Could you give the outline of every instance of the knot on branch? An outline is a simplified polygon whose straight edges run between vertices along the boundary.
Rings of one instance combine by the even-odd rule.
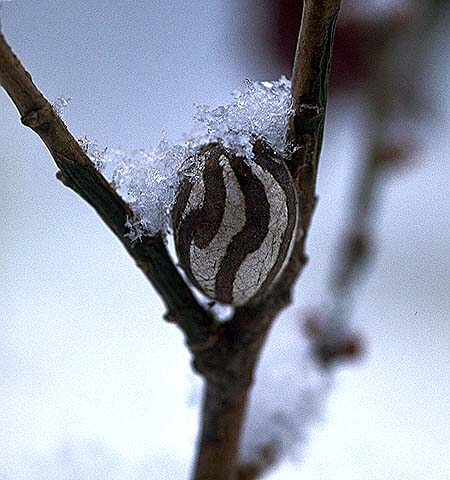
[[[73,184],[74,183],[70,181],[67,176],[65,176],[63,172],[60,169],[58,172],[57,170],[55,177],[56,175],[57,180],[58,180],[66,186],[70,188],[72,188]]]
[[[315,132],[324,121],[325,115],[325,108],[315,103],[298,103],[295,108],[295,114],[293,119],[295,136],[296,139],[305,134]]]
[[[298,115],[302,115],[304,117],[313,118],[324,114],[324,108],[316,104],[301,103],[297,108],[297,113]]]
[[[24,114],[21,118],[22,124],[34,130],[48,131],[50,127],[49,116],[52,112],[52,107],[48,104],[41,108],[35,109],[28,112]]]
[[[164,315],[164,319],[168,322],[178,325],[187,335],[187,344],[190,351],[194,354],[212,349],[217,343],[219,339],[218,325],[213,322],[208,326],[201,329],[195,329],[199,331],[193,331],[195,323],[191,322],[193,324],[188,326],[189,322],[185,319],[190,318],[188,315],[181,312],[175,312],[169,311]]]
[[[202,352],[203,351],[208,350],[214,347],[218,341],[219,337],[217,332],[211,332],[211,334],[202,339],[195,341],[188,341],[187,344],[189,348],[192,353]]]

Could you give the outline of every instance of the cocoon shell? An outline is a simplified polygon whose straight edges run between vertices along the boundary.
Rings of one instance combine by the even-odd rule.
[[[207,296],[222,303],[236,305],[244,304],[254,297],[267,291],[285,266],[292,247],[298,213],[296,192],[290,174],[283,161],[265,144],[259,142],[254,145],[252,159],[237,156],[218,143],[212,143],[202,148],[199,153],[201,169],[200,174],[183,180],[178,191],[172,215],[176,250],[181,265],[191,282]]]

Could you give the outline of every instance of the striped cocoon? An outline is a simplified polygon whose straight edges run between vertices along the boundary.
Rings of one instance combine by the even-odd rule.
[[[250,299],[267,291],[284,267],[290,254],[296,227],[298,213],[296,192],[290,175],[284,163],[262,141],[254,144],[252,160],[235,155],[216,142],[202,148],[199,154],[202,166],[201,174],[193,178],[186,178],[182,183],[178,192],[172,215],[176,250],[182,267],[192,283],[211,299],[227,304],[240,305],[247,303]]]

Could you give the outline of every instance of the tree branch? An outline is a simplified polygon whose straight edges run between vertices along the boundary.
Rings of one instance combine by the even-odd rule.
[[[216,325],[213,317],[202,308],[195,299],[174,265],[160,236],[148,237],[133,245],[128,235],[128,231],[125,225],[127,218],[132,218],[133,214],[130,208],[120,197],[96,168],[93,163],[70,133],[64,123],[34,84],[31,77],[23,67],[0,33],[0,83],[15,104],[21,116],[22,123],[38,134],[47,147],[59,169],[58,178],[91,205],[118,238],[163,299],[168,309],[167,318],[176,321],[184,332],[189,344],[195,348],[204,348],[216,340]]]
[[[330,60],[336,19],[340,4],[340,0],[305,0],[292,81],[295,111],[291,127],[291,137],[297,148],[288,164],[296,186],[300,205],[300,217],[294,250],[287,267],[278,282],[267,296],[236,309],[233,318],[227,322],[218,325],[213,317],[200,306],[172,263],[161,237],[144,238],[142,242],[132,246],[124,223],[133,215],[129,207],[118,195],[99,172],[35,85],[0,35],[0,82],[15,103],[22,117],[23,123],[33,129],[45,143],[60,170],[60,179],[90,204],[115,234],[162,297],[168,308],[168,319],[177,322],[186,335],[190,347],[194,354],[194,366],[206,381],[201,437],[198,446],[194,480],[235,480],[237,473],[239,444],[249,392],[259,354],[275,317],[290,303],[292,287],[306,262],[304,246],[314,207],[316,174],[322,141]]]
[[[407,61],[398,63],[398,59],[406,56],[401,49],[404,32],[393,29],[385,20],[377,29],[374,34],[372,57],[372,68],[366,82],[366,93],[369,122],[366,130],[370,133],[367,151],[363,156],[363,163],[360,176],[355,187],[353,207],[350,211],[350,219],[348,231],[344,233],[341,243],[341,254],[338,258],[330,280],[330,291],[333,295],[336,309],[350,316],[350,309],[354,291],[361,283],[361,276],[376,237],[373,226],[374,217],[378,198],[389,170],[398,167],[410,153],[411,145],[405,144],[405,139],[399,140],[398,135],[393,136],[392,132],[395,127],[393,120],[398,114],[395,109],[405,92],[394,88],[399,78],[406,78],[409,73],[404,71]],[[436,13],[432,7],[428,6],[428,16],[426,21],[431,23]],[[414,37],[418,34],[412,18],[409,35]],[[419,104],[422,102],[409,93],[407,102]],[[386,44],[385,39],[389,33],[390,41]],[[414,49],[414,57],[419,53]]]
[[[206,351],[196,358],[197,369],[204,374],[207,382],[202,421],[203,428],[197,455],[197,465],[193,480],[225,480],[244,479],[246,467],[241,465],[235,472],[237,446],[243,425],[243,418],[257,360],[271,325],[280,311],[290,304],[292,287],[306,262],[304,251],[306,238],[314,208],[316,175],[322,142],[330,65],[336,21],[341,0],[305,0],[303,10],[303,15],[294,65],[292,83],[295,113],[292,120],[290,135],[297,149],[288,163],[298,192],[300,207],[300,219],[293,253],[286,269],[267,297],[256,302],[237,308],[232,319],[223,325],[218,346],[211,355]],[[214,465],[214,476],[209,476],[205,465]],[[251,478],[257,478],[263,471],[258,467]]]
[[[291,120],[289,135],[296,148],[288,165],[296,185],[299,198],[300,222],[293,254],[286,270],[279,284],[279,288],[291,288],[306,262],[305,243],[316,201],[315,191],[317,172],[322,144],[332,52],[336,23],[340,7],[340,0],[304,0],[302,18],[292,74],[292,92],[294,103],[294,114]]]

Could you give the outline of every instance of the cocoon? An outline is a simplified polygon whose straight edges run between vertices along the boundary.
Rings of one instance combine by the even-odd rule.
[[[263,142],[259,141],[253,145],[253,155],[251,159],[238,156],[218,143],[211,143],[201,148],[198,155],[201,167],[200,174],[183,180],[178,191],[172,215],[176,251],[181,265],[191,282],[207,296],[222,303],[241,306],[254,297],[267,291],[283,269],[290,255],[296,228],[298,212],[297,196],[290,174],[283,161]]]

